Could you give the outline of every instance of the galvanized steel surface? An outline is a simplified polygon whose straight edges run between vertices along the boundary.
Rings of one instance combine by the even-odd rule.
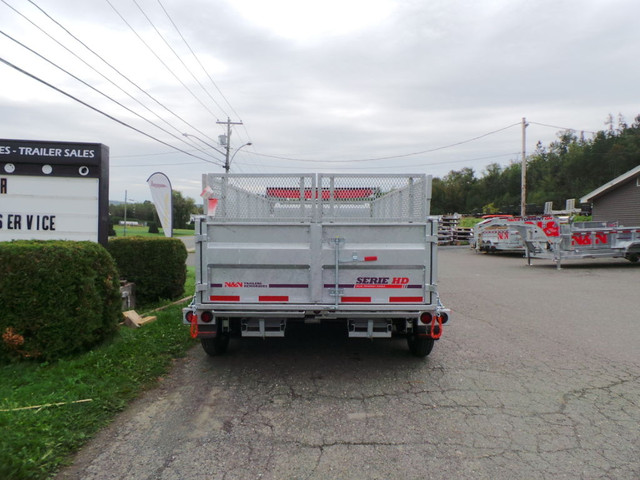
[[[271,174],[204,174],[202,180],[206,199],[214,200],[209,208],[209,201],[205,202],[205,214],[214,217],[217,222],[239,221],[250,222],[306,221],[313,222],[346,220],[350,222],[364,221],[369,222],[391,222],[425,221],[429,215],[431,194],[431,177],[424,175],[407,175],[293,174],[289,175]]]

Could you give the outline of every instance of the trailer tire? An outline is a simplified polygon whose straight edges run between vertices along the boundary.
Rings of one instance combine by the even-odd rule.
[[[636,253],[630,253],[626,255],[625,258],[632,263],[634,263],[638,262],[639,259],[639,255]]]
[[[435,340],[429,336],[419,336],[414,334],[410,334],[407,336],[407,340],[408,346],[410,351],[414,356],[422,358],[428,356],[431,352],[433,348]]]
[[[230,335],[227,333],[223,333],[213,338],[201,338],[201,344],[204,351],[210,356],[219,356],[226,353],[229,343]]]

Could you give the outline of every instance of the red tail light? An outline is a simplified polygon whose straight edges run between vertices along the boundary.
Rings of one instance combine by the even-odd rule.
[[[442,324],[446,324],[447,323],[449,319],[448,314],[443,312],[441,315]]]
[[[432,316],[431,313],[427,312],[423,312],[420,316],[420,322],[424,324],[430,324],[432,320]]]
[[[189,323],[193,323],[195,318],[197,321],[197,316],[192,311],[188,311],[185,316],[185,320]]]
[[[213,316],[212,312],[208,311],[206,311],[201,314],[201,318],[202,322],[207,323],[208,323],[212,322],[214,317]]]

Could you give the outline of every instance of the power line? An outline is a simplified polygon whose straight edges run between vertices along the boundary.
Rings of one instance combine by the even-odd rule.
[[[252,152],[256,155],[264,157],[285,160],[316,163],[345,163],[366,162],[382,160],[387,160],[431,153],[472,142],[480,139],[500,132],[516,126],[520,126],[522,123],[516,123],[469,139],[450,144],[426,150],[415,152],[390,156],[347,160],[318,160],[294,158],[281,156],[264,154],[256,152]]]
[[[224,100],[234,114],[235,114],[236,118],[240,118],[240,117],[216,83],[206,69],[183,35],[178,27],[175,23],[170,15],[160,0],[158,0],[158,3],[162,9],[172,25],[202,69],[209,79],[215,88]],[[221,108],[227,117],[228,116],[225,111]]]
[[[234,114],[236,118],[240,119],[241,117],[232,105],[204,66],[200,59],[185,38],[175,22],[173,20],[171,16],[162,3],[161,0],[157,0],[160,6],[178,34],[199,65],[214,87]],[[254,143],[245,124],[243,122],[242,127],[244,131],[247,139],[244,143]],[[228,118],[229,116],[223,109],[223,111]]]
[[[175,50],[169,43],[139,4],[137,0],[133,0],[134,3],[155,31],[165,44],[171,51],[180,62],[184,68],[198,84],[204,92],[225,115],[228,115],[225,111],[213,97],[205,88],[191,70],[185,63]]]
[[[36,76],[24,70],[3,58],[0,56],[0,62],[33,79],[79,103],[112,120],[149,138],[180,152],[203,161],[221,166],[224,166],[220,163],[216,162],[200,157],[161,140],[112,116],[72,95]]]
[[[200,165],[200,162],[182,162],[178,163],[164,163],[144,164],[140,164],[136,165],[134,164],[118,165],[110,164],[110,168],[121,168],[144,167],[154,167],[172,166],[195,165]],[[112,155],[110,158],[113,159]]]
[[[372,168],[379,169],[387,169],[410,168],[427,167],[439,165],[445,165],[455,163],[459,163],[472,162],[481,160],[485,160],[503,157],[510,157],[519,155],[520,152],[513,152],[511,153],[473,158],[472,159],[452,160],[436,162],[411,164],[412,165],[391,165],[377,166]],[[335,170],[364,170],[366,169],[371,170],[372,166],[360,167],[351,167],[346,166],[344,167],[331,167]],[[284,166],[279,165],[275,168],[290,169],[299,169],[304,167]],[[245,166],[263,166],[259,165],[239,161]]]
[[[111,101],[115,103],[129,112],[154,126],[176,139],[188,145],[190,145],[181,138],[175,135],[136,112],[83,80],[66,70],[29,47],[1,30],[0,33],[11,40],[32,53],[69,76]],[[209,153],[201,149],[197,149],[205,154],[210,155]]]
[[[593,134],[597,133],[592,131],[582,129],[578,129],[563,127],[545,124],[531,121],[528,121],[528,123],[537,125],[545,127],[553,128],[561,130],[578,131],[585,132]]]
[[[32,0],[27,0],[33,5],[50,20],[54,23],[80,44],[123,78],[168,112],[183,122],[203,135],[206,135],[167,107],[139,86],[82,41],[38,5]],[[54,38],[40,26],[10,5],[4,0],[2,2],[56,43],[80,61],[107,81],[159,119],[179,133],[182,133],[177,128],[157,114],[117,84],[64,45]],[[194,146],[187,142],[181,139],[185,143]]]
[[[106,0],[111,7],[122,20],[131,30],[145,47],[152,53],[155,57],[167,70],[193,97],[205,110],[215,118],[216,116],[202,101],[175,73],[159,56],[138,33],[133,27],[122,15],[112,3],[110,0]]]

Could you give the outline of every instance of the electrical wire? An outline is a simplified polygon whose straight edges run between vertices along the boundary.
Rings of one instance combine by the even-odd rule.
[[[216,83],[206,69],[202,63],[199,58],[191,47],[170,15],[160,0],[156,0],[164,12],[170,22],[193,56],[203,71],[207,76],[212,84],[224,100],[234,114],[235,114],[236,118],[240,118],[240,116],[220,89]],[[229,115],[225,113],[226,116],[230,116]]]
[[[471,159],[453,160],[405,165],[394,165],[376,166],[375,169],[387,169],[410,168],[427,167],[441,165],[446,165],[456,163],[461,163],[492,159],[496,158],[517,156],[521,152],[513,152],[504,154],[473,158]],[[335,170],[362,170],[371,169],[371,166],[363,167],[356,167],[346,166],[341,168],[332,166],[331,168]],[[288,169],[299,169],[304,167],[284,166],[277,165],[277,168]],[[242,162],[243,166],[261,166],[259,165]]]
[[[573,131],[577,132],[578,131],[585,132],[593,134],[597,133],[592,131],[582,129],[578,129],[562,127],[558,126],[550,125],[536,122],[527,120],[528,124],[533,124],[545,127],[553,128],[561,130],[569,131]]]
[[[133,27],[122,15],[110,0],[105,0],[122,20],[131,30],[140,41],[155,57],[166,69],[193,97],[212,117],[216,118],[216,116],[202,101],[179,77],[160,57],[138,33]]]
[[[187,41],[175,22],[173,20],[171,16],[162,3],[161,0],[157,0],[168,19],[198,64],[211,83],[223,99],[230,109],[235,115],[236,118],[240,119],[241,117],[218,86],[203,64],[198,56]],[[244,122],[241,126],[246,135],[245,143],[254,143]],[[228,118],[230,116],[225,113]]]
[[[253,152],[256,155],[264,157],[285,160],[316,163],[345,163],[366,162],[402,158],[430,153],[458,146],[475,141],[480,139],[503,131],[522,124],[520,122],[465,140],[461,141],[455,143],[421,151],[403,154],[381,157],[345,160],[318,160],[294,158]]]
[[[158,29],[140,5],[137,0],[133,0],[134,3],[158,35],[175,56],[185,69],[198,84],[204,92],[222,112],[226,116],[228,116],[227,112],[224,110],[214,98],[206,89],[204,86],[182,59]]]
[[[27,0],[43,14],[75,40],[119,75],[165,110],[191,128],[197,131],[204,136],[206,135],[163,104],[130,79],[81,40],[55,19],[32,0]],[[177,132],[181,133],[181,131],[137,99],[113,81],[53,37],[41,27],[10,5],[4,0],[0,0],[6,5],[56,43],[84,64],[126,95]]]
[[[211,160],[200,157],[157,138],[123,121],[118,119],[87,103],[38,77],[36,75],[32,74],[1,57],[0,58],[0,62],[31,78],[56,91],[81,104],[119,124],[173,149],[185,154],[203,161],[221,166],[225,166],[221,163],[215,162]]]
[[[119,165],[110,164],[110,168],[121,168],[144,167],[157,167],[172,166],[195,165],[200,165],[200,162],[182,162],[178,163],[165,163],[143,164],[136,164],[138,165],[133,164]],[[109,157],[112,159],[115,157]]]
[[[204,137],[214,142],[213,139],[167,107],[134,82],[85,43],[36,3],[32,0],[27,0],[38,10],[77,42],[102,61],[106,65],[160,106]],[[177,132],[182,134],[180,130],[145,105],[129,93],[52,36],[41,27],[4,0],[0,0],[7,6],[80,61],[153,115]],[[168,18],[213,84],[233,111],[237,113],[215,83],[193,51],[175,24],[162,4],[160,5]],[[196,145],[172,134],[145,117],[137,113],[111,98],[108,98],[127,110],[184,143],[197,149],[203,153],[209,154]],[[177,53],[162,35],[139,4],[134,0],[135,4],[160,37],[183,65],[188,70],[188,68]],[[107,0],[109,4],[125,23],[142,42],[171,73],[172,71],[140,36],[113,5]],[[189,72],[205,92],[224,114],[224,109],[206,90],[190,70]],[[213,116],[213,114],[178,77],[174,75],[180,82]],[[32,49],[22,45],[49,63],[53,63]],[[72,75],[77,80],[101,93],[89,84]],[[68,71],[62,69],[66,74],[71,75]],[[216,148],[212,149],[220,153]]]
[[[45,57],[21,42],[17,40],[5,32],[0,29],[0,33],[14,42],[32,53],[48,63],[89,88],[136,116],[142,119],[176,139],[191,146],[189,143],[185,142],[182,138],[177,136],[131,109],[83,80]],[[208,155],[212,155],[202,149],[197,149],[202,153]]]

